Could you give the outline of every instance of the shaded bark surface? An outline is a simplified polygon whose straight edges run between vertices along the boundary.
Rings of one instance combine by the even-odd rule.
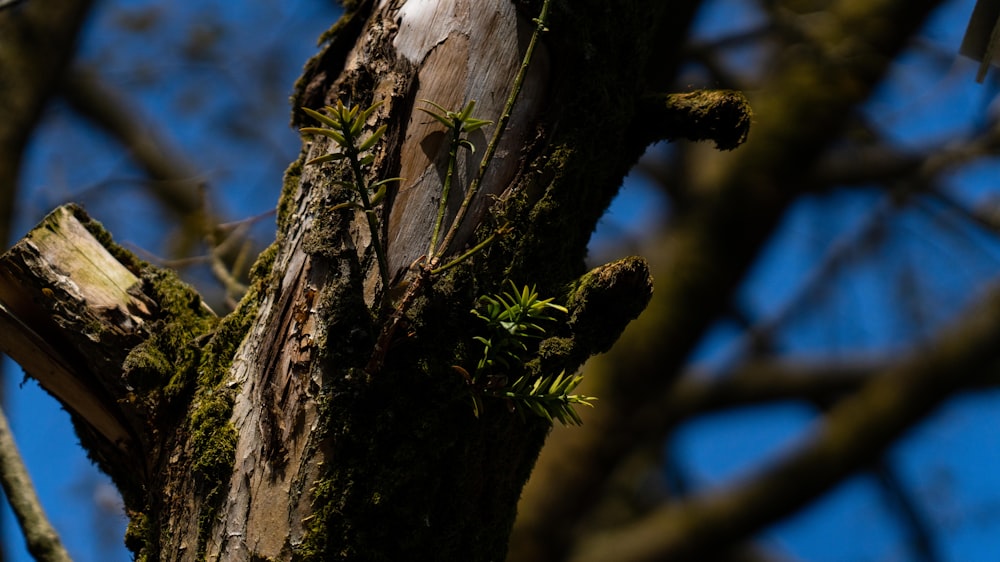
[[[752,91],[757,115],[750,145],[722,159],[676,145],[662,182],[669,196],[669,222],[648,249],[659,297],[618,348],[588,366],[589,393],[601,398],[583,428],[556,429],[523,498],[509,560],[766,560],[768,555],[739,545],[875,461],[894,440],[950,395],[973,386],[996,385],[981,374],[996,361],[996,300],[984,301],[963,327],[908,356],[839,370],[780,364],[735,367],[732,378],[693,378],[686,363],[710,326],[754,323],[761,310],[742,301],[746,274],[792,204],[833,188],[881,185],[892,191],[867,220],[869,232],[889,228],[900,211],[940,200],[995,232],[993,216],[948,202],[947,171],[997,148],[995,135],[987,132],[907,153],[864,118],[889,67],[937,2],[768,2],[754,5],[767,24],[711,43],[688,43],[690,15],[699,2],[672,2],[659,13],[593,3],[557,2],[528,93],[483,198],[460,239],[475,243],[509,220],[513,233],[458,269],[423,288],[386,348],[375,349],[414,261],[425,251],[444,161],[442,130],[417,109],[423,96],[455,109],[472,96],[492,113],[517,55],[512,50],[484,56],[479,49],[513,36],[521,49],[539,3],[516,2],[521,19],[508,20],[509,4],[358,2],[302,76],[296,106],[318,108],[337,99],[360,105],[385,102],[368,125],[391,124],[370,179],[404,176],[379,211],[394,270],[390,292],[380,285],[363,216],[331,208],[350,194],[333,181],[351,177],[335,165],[301,166],[303,160],[335,150],[324,141],[307,141],[300,162],[289,169],[281,215],[282,240],[258,264],[254,289],[239,312],[221,322],[199,314],[196,295],[141,265],[128,266],[155,307],[142,320],[152,327],[108,355],[124,359],[124,369],[99,367],[107,381],[61,354],[71,347],[25,337],[15,346],[31,350],[29,373],[63,372],[78,389],[61,396],[83,425],[84,440],[122,488],[135,520],[129,542],[151,558],[240,557],[398,557],[405,548],[437,559],[496,554],[511,503],[545,428],[505,414],[506,404],[488,401],[482,419],[469,416],[469,391],[453,366],[468,369],[477,352],[469,337],[480,327],[466,313],[476,298],[506,278],[536,284],[574,309],[525,369],[531,373],[557,372],[608,346],[648,289],[648,270],[640,259],[620,261],[580,278],[582,247],[600,200],[609,198],[624,167],[646,143],[681,129],[697,139],[711,133],[717,114],[701,105],[710,96],[659,92],[665,84],[690,84],[675,68],[681,52],[712,83]],[[702,411],[777,400],[795,400],[827,413],[804,444],[723,490],[679,500],[675,489],[650,491],[648,477],[683,461],[662,451],[674,426]],[[65,321],[70,292],[59,275],[23,295],[47,315]],[[748,330],[746,354],[779,354],[783,312]],[[490,129],[472,138],[480,150],[462,154],[458,183],[464,189],[483,152]],[[730,50],[739,43],[774,54],[759,66],[731,65]],[[0,126],[27,130],[44,94]],[[5,72],[28,91],[46,92],[52,82]],[[69,96],[80,111],[101,99],[78,89]],[[110,462],[120,450],[117,425],[127,426],[128,458]],[[124,139],[135,134],[104,120],[106,130]],[[713,138],[723,147],[746,132]],[[800,308],[824,299],[791,297]],[[706,129],[676,118],[703,117]],[[20,324],[8,321],[0,330],[2,339]],[[86,324],[59,342],[91,332]],[[296,110],[297,125],[316,125]],[[926,539],[933,534],[903,520]],[[160,165],[145,168],[163,180]],[[474,21],[489,22],[478,34]]]
[[[255,470],[246,480],[232,479],[226,521],[214,535],[260,537],[254,541],[229,540],[221,551],[272,554],[302,545],[300,554],[387,560],[424,555],[442,559],[495,560],[503,557],[518,495],[548,428],[545,422],[513,416],[502,403],[488,404],[481,418],[473,418],[464,381],[450,366],[467,363],[476,320],[467,313],[477,295],[496,288],[505,277],[555,294],[581,273],[586,239],[641,145],[612,159],[592,157],[603,143],[580,144],[581,124],[591,110],[577,84],[552,87],[583,75],[549,76],[545,52],[536,58],[494,164],[454,247],[457,251],[509,221],[516,231],[452,273],[435,280],[408,312],[405,329],[393,342],[381,372],[365,372],[383,318],[376,313],[387,293],[379,284],[368,233],[357,214],[324,210],[345,193],[331,182],[344,172],[312,166],[290,168],[282,201],[279,248],[260,314],[248,340],[265,344],[237,358],[235,419],[238,436],[236,463]],[[358,43],[338,35],[306,68],[295,104],[316,108],[342,99],[363,107],[382,101],[374,119],[390,124],[385,143],[378,149],[371,179],[404,176],[382,217],[392,280],[398,280],[427,247],[448,148],[431,120],[416,109],[424,98],[454,109],[475,98],[479,117],[496,119],[507,96],[532,24],[509,3],[500,1],[489,4],[417,2],[362,3],[340,30],[357,30]],[[575,341],[573,331],[561,327],[558,347],[551,341],[544,369],[573,369],[595,349],[592,341]],[[641,273],[617,323],[603,318],[612,334],[639,311],[648,297],[648,276]],[[467,187],[481,150],[459,161],[459,188]],[[325,142],[306,143],[303,158],[313,158],[332,150]],[[638,65],[619,84],[637,92]],[[291,495],[289,508],[276,513],[270,500]],[[553,14],[552,28],[574,29],[570,21]],[[605,123],[608,135],[624,136],[621,125]],[[610,24],[597,39],[608,41],[616,37]],[[609,287],[615,287],[619,269],[611,267]],[[583,178],[589,178],[585,190],[569,187]],[[562,68],[584,70],[577,60]],[[483,149],[487,138],[471,138]],[[367,24],[349,23],[367,16]]]
[[[325,140],[305,139],[299,160],[289,167],[279,203],[278,240],[257,262],[252,287],[236,312],[220,320],[204,310],[197,295],[178,281],[127,255],[104,234],[95,235],[103,248],[134,273],[125,290],[142,292],[149,308],[106,365],[88,364],[85,370],[108,395],[99,399],[130,438],[109,437],[107,427],[83,442],[121,488],[131,519],[127,542],[142,559],[500,560],[504,557],[519,494],[550,426],[544,419],[515,415],[502,400],[486,399],[479,417],[473,415],[469,385],[454,367],[470,367],[480,352],[471,336],[481,327],[470,311],[479,296],[499,290],[506,280],[532,286],[570,306],[568,321],[552,329],[522,367],[514,367],[508,378],[574,372],[591,353],[604,350],[649,301],[651,280],[643,260],[626,258],[585,274],[583,261],[590,232],[650,137],[632,133],[651,51],[670,10],[657,0],[613,7],[597,1],[555,6],[505,134],[477,197],[450,249],[455,254],[503,229],[505,233],[484,251],[426,282],[405,309],[395,312],[400,292],[415,275],[409,267],[425,250],[436,211],[447,147],[435,122],[417,110],[424,98],[455,110],[475,98],[478,117],[497,120],[523,56],[540,2],[359,1],[332,30],[322,51],[308,63],[293,100],[293,123],[305,125],[300,108],[344,102],[365,107],[382,102],[368,125],[388,124],[388,132],[375,150],[369,181],[400,175],[405,178],[378,212],[391,268],[392,287],[382,287],[364,214],[338,205],[348,197],[346,167],[302,164],[333,149]],[[459,159],[457,195],[467,188],[482,155],[481,149]],[[93,433],[98,416],[82,405],[74,410],[83,433]],[[27,300],[45,303],[45,285],[29,288]],[[469,140],[484,149],[490,131]],[[449,200],[446,221],[455,215],[456,203]]]

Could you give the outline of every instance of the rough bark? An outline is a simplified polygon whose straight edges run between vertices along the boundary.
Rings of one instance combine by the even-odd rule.
[[[390,267],[390,286],[383,287],[365,214],[347,206],[349,170],[342,164],[304,165],[307,160],[335,150],[324,137],[305,138],[299,159],[289,167],[278,207],[278,241],[257,260],[252,287],[237,311],[218,322],[188,287],[123,253],[80,211],[65,211],[96,236],[99,247],[124,264],[115,306],[70,294],[51,303],[52,287],[22,278],[23,298],[51,318],[88,318],[80,324],[41,322],[68,350],[43,352],[88,359],[51,361],[85,387],[85,404],[62,397],[78,420],[85,446],[118,483],[132,519],[127,541],[141,559],[503,560],[518,498],[550,425],[545,419],[514,414],[502,400],[486,398],[475,416],[469,386],[459,370],[471,368],[480,352],[471,336],[482,327],[470,311],[479,296],[496,291],[508,279],[566,303],[570,314],[530,350],[531,357],[505,374],[507,380],[573,371],[591,354],[606,350],[649,300],[651,280],[643,259],[630,258],[584,272],[583,259],[590,233],[631,165],[651,140],[689,133],[668,110],[651,124],[644,111],[655,111],[642,96],[651,70],[650,54],[670,20],[671,5],[655,0],[618,5],[592,0],[554,4],[543,46],[534,58],[504,137],[466,220],[449,247],[453,255],[502,231],[492,244],[445,273],[415,273],[410,266],[427,250],[448,150],[439,124],[417,110],[423,98],[455,110],[475,98],[476,116],[497,121],[519,67],[541,3],[500,1],[361,0],[332,30],[322,51],[308,63],[293,98],[293,124],[307,124],[300,107],[318,108],[340,100],[362,107],[381,102],[368,125],[387,124],[367,179],[405,178],[377,211]],[[457,194],[467,189],[486,147],[488,133],[469,138],[480,149],[459,159]],[[736,110],[732,128],[719,136],[718,118],[693,136],[723,138],[728,147],[745,132],[746,114]],[[94,314],[121,340],[90,337]],[[455,217],[457,204],[450,200],[446,220]],[[59,397],[59,381],[46,387]]]
[[[531,229],[559,217],[541,204],[568,158],[579,158],[567,148],[557,167],[549,154],[532,155],[530,150],[552,151],[541,119],[545,53],[535,60],[496,161],[453,248],[467,246],[478,226],[482,238],[506,219],[515,224],[515,232],[449,276],[437,279],[409,310],[407,334],[394,344],[381,372],[365,373],[382,318],[367,322],[387,294],[379,285],[367,231],[352,213],[328,213],[323,207],[344,194],[331,184],[331,171],[320,167],[291,168],[282,204],[282,240],[273,271],[280,276],[280,293],[265,297],[249,340],[266,342],[256,353],[237,360],[240,390],[234,409],[238,433],[237,462],[257,469],[246,481],[233,480],[223,537],[245,531],[255,542],[230,541],[230,550],[246,548],[272,556],[292,546],[305,555],[388,560],[422,555],[440,559],[496,560],[503,556],[516,501],[548,425],[511,415],[501,404],[488,404],[480,419],[473,418],[462,379],[449,367],[467,362],[474,319],[467,313],[476,295],[494,287],[506,276],[553,293],[580,274],[586,236],[620,180],[620,170],[590,174],[605,181],[590,188],[596,197],[569,241],[532,236]],[[495,120],[505,101],[532,24],[507,3],[440,3],[423,1],[404,4],[362,2],[340,32],[351,32],[354,18],[367,17],[367,24],[354,27],[362,41],[338,35],[307,68],[294,103],[315,108],[342,98],[362,107],[382,101],[375,117],[390,126],[373,168],[373,178],[404,176],[384,218],[390,276],[395,282],[427,247],[441,181],[442,159],[447,152],[439,125],[415,109],[423,98],[456,109],[475,98],[478,116]],[[592,351],[563,330],[546,360],[545,368],[571,368]],[[460,186],[466,187],[487,139],[471,138],[481,149],[458,164]],[[621,304],[626,320],[648,299],[640,264],[636,305]],[[545,240],[557,258],[536,261],[529,257]],[[315,157],[331,150],[327,143],[307,143],[303,157]],[[268,497],[288,498],[288,510],[275,513]],[[568,204],[565,196],[547,198],[549,204]],[[272,412],[253,405],[274,402]],[[532,273],[543,262],[548,266],[541,274]],[[593,162],[620,167],[626,162]],[[486,212],[494,201],[507,202]],[[529,259],[530,266],[511,265]]]

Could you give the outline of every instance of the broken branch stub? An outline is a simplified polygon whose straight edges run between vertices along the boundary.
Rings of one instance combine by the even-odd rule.
[[[0,257],[0,349],[19,364],[74,415],[78,428],[106,439],[106,445],[93,444],[107,455],[121,454],[138,463],[139,451],[148,453],[156,447],[146,431],[151,414],[149,403],[134,399],[134,390],[122,374],[122,364],[135,347],[151,338],[154,322],[167,314],[144,281],[144,272],[151,268],[112,243],[108,234],[79,207],[70,204],[58,208]]]

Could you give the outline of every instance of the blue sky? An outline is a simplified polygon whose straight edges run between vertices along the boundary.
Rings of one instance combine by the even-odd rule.
[[[821,310],[805,314],[782,332],[778,344],[785,355],[811,357],[891,356],[930,334],[899,316],[900,301],[895,295],[901,276],[914,272],[913,288],[920,293],[926,325],[938,328],[954,320],[997,275],[1000,253],[996,237],[974,227],[942,228],[949,212],[919,208],[894,214],[879,243],[882,250],[853,257],[853,266],[840,273],[831,291],[810,305]],[[917,510],[936,528],[934,545],[943,561],[993,560],[1000,551],[1000,499],[995,472],[1000,455],[996,439],[1000,393],[991,392],[952,401],[896,445],[885,460],[913,492]],[[996,81],[975,84],[975,63],[955,56],[974,2],[948,2],[930,21],[919,44],[897,61],[890,78],[865,107],[865,116],[878,131],[903,150],[924,150],[981,128],[997,93]],[[860,475],[797,516],[766,531],[762,544],[796,559],[816,562],[858,560],[920,560],[886,497],[871,475]],[[858,188],[803,198],[794,206],[742,290],[741,301],[753,317],[766,317],[785,306],[802,282],[846,232],[858,230],[885,198],[884,190]],[[779,454],[807,436],[819,413],[801,405],[710,415],[686,424],[669,444],[698,488],[711,487],[752,472],[775,453]],[[998,165],[995,158],[946,177],[947,191],[967,206],[984,205],[997,195]],[[700,18],[704,37],[723,35],[742,25],[752,29],[756,19],[735,17],[749,2],[717,1]],[[699,357],[709,365],[733,353],[733,330],[720,326],[704,344]],[[742,61],[754,53],[735,52],[731,61]]]

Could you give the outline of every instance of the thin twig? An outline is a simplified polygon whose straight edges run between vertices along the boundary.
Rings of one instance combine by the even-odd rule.
[[[226,265],[223,258],[227,243],[242,236],[241,229],[245,231],[248,227],[237,226],[221,243],[215,235],[215,226],[211,221],[212,216],[206,187],[203,183],[199,188],[199,193],[202,203],[202,215],[205,221],[203,225],[204,237],[208,250],[211,270],[213,274],[225,289],[227,299],[232,299],[230,303],[235,309],[235,304],[246,292],[249,288],[237,279],[237,264],[233,263],[232,270]]]
[[[36,560],[44,562],[70,562],[71,559],[63,546],[57,533],[48,520],[36,494],[29,475],[15,444],[7,419],[0,409],[0,482],[11,506],[26,542],[28,551]]]
[[[433,268],[437,261],[446,254],[452,241],[458,230],[494,155],[511,116],[513,108],[522,88],[533,53],[539,37],[546,29],[545,25],[551,0],[544,0],[539,16],[535,19],[536,27],[532,35],[504,108],[495,128],[494,133],[485,151],[476,176],[471,183],[451,225],[435,256],[429,256]]]
[[[431,240],[427,254],[429,256],[434,256],[446,209],[453,177],[458,150],[460,145],[462,130],[461,125],[456,125],[452,130],[452,137],[449,150],[448,165],[442,189],[442,193],[436,218]]]

